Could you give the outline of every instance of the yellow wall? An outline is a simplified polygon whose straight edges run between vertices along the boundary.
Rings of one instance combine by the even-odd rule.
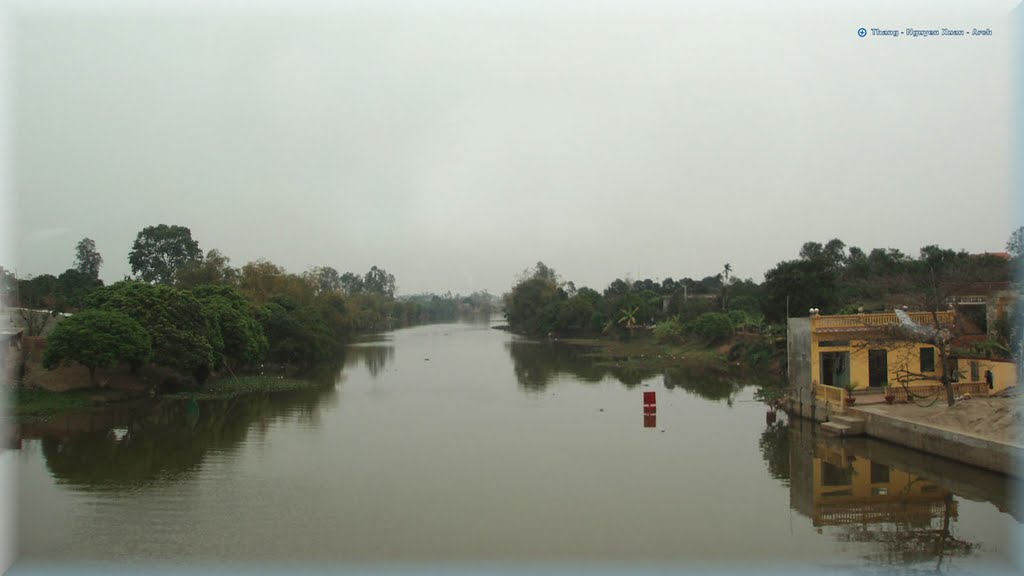
[[[945,497],[950,492],[937,487],[934,483],[924,480],[917,476],[890,467],[888,481],[871,483],[871,460],[857,457],[853,463],[852,483],[843,485],[825,485],[823,475],[823,465],[828,459],[816,458],[813,472],[814,500],[816,502],[826,499],[832,502],[846,502],[881,501],[919,497],[932,499]],[[828,496],[835,493],[838,496]]]
[[[1019,376],[1016,364],[1012,362],[983,359],[970,359],[960,358],[958,362],[958,369],[961,373],[961,382],[985,382],[985,370],[991,370],[993,374],[993,388],[989,393],[996,393],[1009,387],[1017,385]],[[971,363],[978,362],[978,380],[972,379]]]
[[[920,349],[936,347],[930,345],[908,342],[904,344],[887,346],[869,345],[863,340],[852,339],[841,333],[814,333],[812,337],[811,364],[812,380],[821,384],[820,359],[820,352],[848,352],[850,359],[850,382],[856,384],[856,389],[868,389],[870,384],[869,371],[869,349],[888,349],[888,379],[890,385],[897,385],[898,370],[906,369],[917,374],[920,367]],[[935,355],[935,379],[919,380],[909,383],[911,386],[928,385],[940,383],[939,378],[942,362],[937,349]],[[849,340],[849,346],[830,347],[820,347],[819,341]]]

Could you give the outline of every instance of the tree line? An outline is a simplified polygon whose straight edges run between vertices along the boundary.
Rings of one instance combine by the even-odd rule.
[[[916,258],[893,248],[878,248],[866,251],[835,238],[823,244],[815,241],[803,243],[796,258],[782,261],[768,270],[762,283],[733,276],[731,264],[725,264],[721,272],[700,279],[614,280],[601,292],[561,279],[554,270],[542,262],[523,272],[505,298],[505,315],[511,331],[535,335],[628,335],[639,329],[650,330],[655,339],[665,343],[698,342],[711,346],[733,341],[731,356],[754,354],[755,363],[779,358],[784,349],[785,318],[806,315],[811,307],[829,315],[881,311],[904,306],[920,310],[945,310],[955,294],[985,295],[999,288],[1009,288],[1024,253],[1024,227],[1014,232],[1007,244],[1008,254],[971,254],[930,245],[922,248]],[[996,317],[991,340],[979,344],[1007,357],[1013,353],[1012,343],[1020,340],[1020,328],[1014,307]],[[983,308],[964,309],[966,315],[975,314],[975,324],[985,324]]]
[[[57,277],[47,274],[20,280],[5,270],[1,272],[6,305],[39,310],[73,312],[72,316],[58,323],[49,337],[43,365],[50,367],[74,361],[88,367],[93,378],[96,369],[126,365],[135,370],[148,363],[170,368],[201,383],[220,370],[243,371],[266,362],[304,368],[334,358],[352,335],[422,323],[449,321],[463,315],[490,314],[492,297],[484,291],[465,296],[427,294],[406,298],[396,297],[396,277],[376,265],[364,274],[341,273],[329,266],[318,266],[296,275],[267,260],[257,260],[235,269],[227,256],[214,248],[204,254],[188,228],[161,224],[140,230],[128,256],[133,276],[107,286],[98,278],[103,259],[88,237],[77,244],[74,266]]]

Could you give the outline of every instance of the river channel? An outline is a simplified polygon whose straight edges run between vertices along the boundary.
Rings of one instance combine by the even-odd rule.
[[[743,381],[691,373],[622,373],[598,366],[576,348],[517,337],[484,322],[424,326],[396,331],[350,346],[339,369],[316,388],[229,400],[152,402],[21,426],[19,443],[4,450],[16,469],[18,562],[11,574],[28,573],[40,566],[110,561],[122,566],[274,562],[340,566],[593,566],[608,567],[721,565],[957,572],[1011,570],[1024,516],[1014,483],[1004,477],[881,442],[832,439],[803,421],[766,423],[766,408]],[[644,414],[643,392],[656,393],[656,413]]]

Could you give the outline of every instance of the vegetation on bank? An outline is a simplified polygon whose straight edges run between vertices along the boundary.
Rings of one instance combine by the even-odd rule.
[[[561,279],[554,270],[541,262],[524,272],[504,299],[508,329],[516,333],[570,340],[585,338],[627,342],[632,348],[649,347],[643,362],[654,363],[681,360],[686,354],[672,352],[681,345],[696,359],[694,350],[719,353],[727,365],[746,367],[782,376],[785,372],[785,318],[805,316],[810,307],[829,315],[879,311],[905,306],[921,310],[946,309],[950,297],[959,294],[989,294],[992,290],[1009,288],[1022,255],[1024,228],[1014,233],[1007,245],[1011,257],[991,254],[976,255],[926,245],[915,258],[891,248],[866,251],[834,239],[825,244],[806,242],[795,259],[781,262],[766,272],[764,283],[737,279],[728,263],[720,273],[697,280],[667,278],[662,281],[617,279],[601,292]],[[985,316],[965,307],[963,317],[989,339],[971,344],[978,354],[1007,358],[1019,355],[1012,343],[1020,341],[1021,329],[1015,307],[1003,311],[988,328]],[[637,353],[628,356],[635,362]]]
[[[329,266],[318,266],[298,275],[263,259],[236,268],[230,266],[229,259],[216,249],[203,253],[187,227],[160,225],[141,230],[128,257],[135,277],[106,286],[97,278],[103,261],[91,240],[85,238],[76,248],[75,266],[58,277],[46,275],[21,280],[0,269],[0,285],[5,305],[27,309],[73,312],[73,316],[56,324],[50,337],[45,360],[47,368],[74,362],[90,369],[129,366],[133,371],[147,363],[171,369],[192,383],[202,385],[214,375],[252,372],[266,363],[303,369],[332,359],[354,335],[416,324],[453,320],[459,316],[491,313],[492,297],[485,292],[465,296],[431,295],[396,297],[396,277],[375,265],[366,274],[341,273]],[[42,322],[31,322],[27,336],[39,335],[53,315],[43,314]]]
[[[320,383],[310,380],[273,376],[243,376],[236,378],[228,377],[211,381],[197,391],[192,392],[182,391],[164,395],[163,398],[178,399],[221,399],[251,394],[264,393],[274,393],[318,386]]]
[[[80,412],[89,408],[107,403],[107,398],[97,394],[96,390],[75,390],[60,392],[15,387],[9,389],[8,403],[12,415],[19,419],[46,417],[63,413]]]

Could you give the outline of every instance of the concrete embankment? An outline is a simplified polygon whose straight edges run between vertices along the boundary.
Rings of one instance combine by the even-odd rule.
[[[915,421],[892,414],[888,405],[878,405],[846,409],[846,416],[864,420],[864,434],[918,450],[1019,478],[1023,477],[1019,466],[1024,462],[1024,447],[1018,445],[964,432]]]

